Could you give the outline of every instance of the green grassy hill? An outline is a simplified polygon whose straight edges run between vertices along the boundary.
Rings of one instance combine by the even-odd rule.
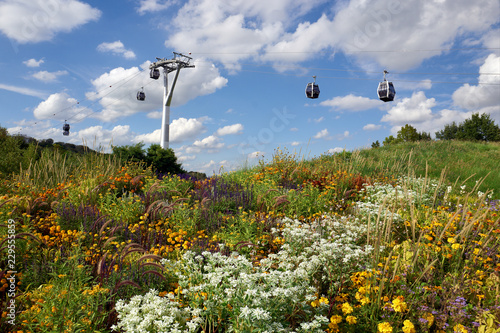
[[[472,190],[478,180],[478,191],[493,190],[493,196],[498,198],[500,193],[500,143],[483,143],[456,141],[431,141],[427,142],[403,143],[380,148],[360,150],[357,154],[363,159],[361,173],[371,173],[377,170],[390,170],[396,173],[413,173],[417,176],[426,176],[439,179],[443,171],[445,183],[461,185],[465,184],[467,190]]]

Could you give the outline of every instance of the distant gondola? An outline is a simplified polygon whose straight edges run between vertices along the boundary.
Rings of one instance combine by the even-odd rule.
[[[160,72],[157,68],[153,68],[152,70],[151,68],[150,74],[150,78],[157,80],[160,76]]]
[[[143,90],[142,88],[142,90],[137,92],[137,100],[142,101],[144,101],[146,96],[145,97],[145,92]]]
[[[63,126],[63,134],[64,136],[68,136],[69,135],[70,125],[66,123]]]
[[[386,80],[386,74],[388,74],[388,70],[384,70],[384,81],[380,82],[378,86],[377,92],[378,92],[379,99],[385,102],[388,102],[393,101],[396,93],[395,90],[393,83]]]
[[[316,76],[313,76],[314,80],[314,82],[308,83],[305,90],[305,93],[308,98],[314,99],[319,97],[320,91],[319,87],[315,82]]]

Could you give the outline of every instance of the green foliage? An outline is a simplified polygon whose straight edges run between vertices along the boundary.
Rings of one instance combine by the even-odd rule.
[[[373,142],[371,146],[373,148],[378,148],[380,147],[380,143],[377,139],[377,141]]]
[[[471,117],[458,125],[454,122],[445,126],[443,130],[436,132],[436,138],[442,140],[450,140],[455,139],[467,141],[485,141],[489,142],[500,141],[500,127],[491,119],[489,114],[484,113],[480,115],[478,113],[474,113]]]
[[[158,173],[163,174],[171,173],[172,174],[184,173],[186,172],[178,161],[172,148],[164,149],[158,144],[153,144],[147,149],[147,153],[144,149],[144,145],[142,142],[134,145],[124,146],[113,146],[113,154],[118,157],[123,161],[145,163],[149,166],[152,166]]]
[[[458,131],[458,125],[454,122],[450,124],[445,125],[444,129],[435,133],[436,137],[436,139],[443,140],[449,140],[456,139]]]
[[[403,142],[411,142],[418,141],[419,139],[419,135],[416,129],[412,126],[408,124],[407,124],[399,130],[397,134],[397,140],[399,140]]]
[[[177,162],[177,158],[172,148],[164,149],[158,144],[152,144],[147,151],[147,161],[157,172],[162,173],[169,173],[174,174],[185,173],[186,171],[182,168],[181,164]]]
[[[397,144],[402,142],[402,140],[394,137],[395,136],[391,135],[390,136],[385,138],[383,142],[383,145],[386,146],[394,144]]]

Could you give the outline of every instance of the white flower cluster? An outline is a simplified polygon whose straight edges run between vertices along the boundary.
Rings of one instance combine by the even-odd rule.
[[[402,221],[401,215],[394,211],[394,207],[406,210],[409,205],[423,205],[432,203],[433,196],[439,185],[435,181],[422,178],[414,178],[405,176],[398,179],[395,185],[380,183],[376,183],[372,185],[366,185],[360,192],[364,197],[362,201],[356,202],[356,208],[359,213],[366,218],[369,214],[375,219],[382,221],[390,219],[397,221]]]
[[[117,327],[127,332],[190,332],[191,326],[216,325],[221,317],[225,326],[222,330],[230,332],[323,332],[329,321],[325,315],[329,305],[321,303],[315,309],[310,302],[318,298],[318,284],[335,285],[355,271],[366,267],[372,251],[372,247],[359,245],[366,228],[358,219],[336,219],[325,216],[319,221],[309,224],[286,218],[282,221],[284,226],[283,231],[273,230],[286,240],[280,252],[260,261],[260,265],[255,265],[247,258],[235,252],[228,256],[217,253],[204,252],[200,254],[187,250],[180,261],[163,260],[162,264],[177,274],[183,304],[188,305],[182,308],[167,298],[154,296],[155,291],[143,296],[134,296],[127,305],[120,301],[116,306],[120,322]],[[302,322],[296,330],[292,331],[285,319],[295,313],[300,313]],[[138,329],[143,321],[155,329],[145,330]]]
[[[199,309],[192,309],[188,307],[181,308],[179,303],[172,300],[173,295],[169,294],[165,297],[159,297],[157,291],[153,289],[146,294],[133,296],[127,304],[121,299],[115,304],[115,308],[118,313],[118,324],[111,327],[114,331],[133,332],[161,332],[184,333],[197,332],[201,321]]]

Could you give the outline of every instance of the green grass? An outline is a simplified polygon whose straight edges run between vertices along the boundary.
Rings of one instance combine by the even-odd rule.
[[[427,175],[431,178],[439,179],[443,170],[445,173],[444,181],[449,184],[466,185],[466,189],[471,190],[476,184],[476,180],[481,183],[477,189],[482,191],[493,190],[495,199],[500,195],[500,170],[499,166],[500,156],[500,143],[484,143],[453,141],[432,141],[425,142],[406,143],[372,149],[360,150],[357,154],[365,160],[360,171],[364,173],[371,173],[379,169],[389,170],[398,166],[399,171],[414,173],[418,177]]]

